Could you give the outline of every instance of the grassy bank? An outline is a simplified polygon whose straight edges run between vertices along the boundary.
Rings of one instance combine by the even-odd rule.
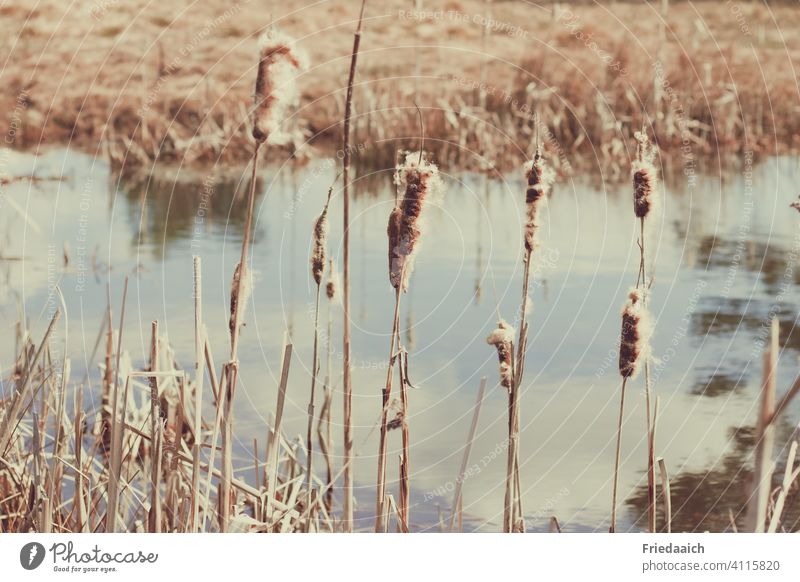
[[[412,2],[388,1],[369,6],[359,78],[354,92],[353,157],[393,160],[398,141],[418,134],[417,103],[422,111],[431,148],[440,162],[476,169],[506,164],[527,150],[537,130],[563,166],[578,153],[619,162],[632,157],[626,145],[633,131],[651,123],[661,149],[698,157],[716,150],[784,150],[796,147],[798,90],[792,63],[800,48],[798,11],[790,6],[749,3],[676,3],[663,12],[662,3],[612,3],[607,6],[559,5],[455,0],[416,11]],[[16,0],[0,9],[6,34],[0,103],[6,113],[3,130],[7,144],[22,148],[65,143],[111,158],[117,165],[146,165],[155,160],[206,163],[212,160],[243,161],[250,156],[250,137],[245,128],[252,91],[256,37],[269,20],[296,37],[309,56],[310,68],[298,78],[302,96],[286,127],[292,131],[284,150],[301,158],[314,156],[315,146],[339,144],[354,14],[349,2],[338,0],[293,9],[276,2],[207,2],[178,9],[136,1],[120,3],[111,0],[71,9],[54,1],[31,8]]]

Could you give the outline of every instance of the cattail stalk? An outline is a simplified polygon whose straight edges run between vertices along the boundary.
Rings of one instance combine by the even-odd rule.
[[[505,320],[499,319],[497,328],[486,338],[487,344],[492,345],[497,349],[499,364],[500,384],[507,389],[509,398],[508,407],[507,465],[504,504],[503,529],[504,533],[510,533],[514,527],[514,509],[516,505],[516,486],[515,473],[517,462],[518,417],[517,412],[518,401],[516,395],[515,380],[514,338],[515,330]]]
[[[619,371],[622,378],[619,419],[618,419],[612,491],[612,503],[610,533],[614,533],[616,529],[616,513],[622,429],[624,410],[625,390],[628,379],[636,376],[643,364],[647,362],[649,355],[649,339],[651,331],[649,316],[645,304],[645,292],[635,287],[629,293],[628,299],[623,309],[620,341],[619,360]]]
[[[320,367],[318,353],[319,331],[319,314],[321,290],[321,285],[325,267],[328,230],[327,214],[333,187],[328,191],[328,197],[322,212],[315,222],[313,232],[314,238],[311,262],[311,272],[316,285],[312,371],[311,387],[308,408],[307,439],[306,495],[306,507],[311,508],[312,488],[313,430],[316,382]],[[310,531],[313,512],[309,510],[306,521],[306,533]]]
[[[293,78],[294,70],[302,69],[304,58],[291,39],[273,31],[269,31],[260,38],[260,51],[255,93],[252,134],[255,140],[252,161],[252,172],[240,259],[234,274],[231,296],[230,330],[231,336],[231,355],[224,374],[226,380],[222,421],[222,480],[220,488],[220,529],[225,532],[230,516],[231,505],[232,451],[232,407],[238,375],[238,344],[243,313],[246,305],[247,292],[250,279],[247,266],[247,262],[255,199],[259,153],[262,144],[271,143],[273,135],[277,134],[283,116],[289,104],[296,98]]]
[[[338,276],[334,262],[331,258],[329,265],[328,280],[326,284],[327,308],[327,330],[326,341],[327,355],[326,374],[323,386],[323,403],[320,413],[317,432],[321,450],[326,466],[326,483],[323,501],[326,511],[330,513],[333,502],[333,487],[334,483],[332,458],[333,454],[333,444],[331,418],[331,410],[333,398],[332,377],[332,324],[331,306],[338,297]]]
[[[644,290],[649,289],[645,259],[645,219],[653,210],[658,202],[658,174],[653,162],[655,155],[655,149],[645,132],[638,132],[634,135],[637,142],[636,158],[632,165],[634,214],[639,220],[640,238],[639,242],[640,258],[639,272],[637,278],[637,288]],[[649,361],[645,360],[644,365],[645,378],[646,422],[648,453],[647,471],[648,493],[648,531],[656,532],[656,517],[655,440],[655,427],[652,419],[651,404],[652,394]],[[646,307],[646,292],[641,298]]]
[[[350,149],[350,132],[353,92],[366,0],[362,0],[359,18],[354,37],[346,96],[343,127],[343,297],[343,354],[344,432],[343,436],[344,494],[342,525],[344,532],[353,532],[353,473],[352,468],[353,448],[352,425],[352,382],[351,377],[350,298],[349,241],[350,220],[349,215],[349,178],[351,154]]]
[[[379,446],[375,525],[375,532],[384,531],[387,435],[389,430],[388,423],[388,409],[391,399],[394,365],[400,350],[400,296],[407,289],[422,231],[422,218],[427,198],[440,192],[443,187],[437,166],[425,159],[424,152],[408,152],[403,163],[398,165],[395,177],[396,185],[404,189],[403,197],[390,214],[387,230],[389,267],[389,281],[395,291],[395,304],[392,326],[386,383],[382,393],[381,429]],[[408,473],[409,435],[407,426],[408,404],[404,378],[401,370],[401,387],[403,450],[401,484],[401,501],[400,514],[403,527],[408,526]]]

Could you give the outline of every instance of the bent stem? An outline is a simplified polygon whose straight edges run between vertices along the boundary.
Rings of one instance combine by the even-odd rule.
[[[614,472],[613,476],[612,499],[611,518],[610,533],[615,533],[616,529],[616,518],[617,496],[620,459],[622,426],[623,422],[625,390],[628,377],[624,377],[622,383],[621,389],[619,417],[618,421]]]
[[[314,414],[315,391],[317,375],[319,371],[318,356],[319,322],[320,291],[321,285],[317,284],[315,313],[314,328],[313,359],[313,364],[310,397],[308,408],[307,443],[306,507],[311,507],[312,487],[312,472],[313,442],[312,435]],[[312,518],[313,512],[309,511],[307,516],[306,525],[306,533],[310,532]]]

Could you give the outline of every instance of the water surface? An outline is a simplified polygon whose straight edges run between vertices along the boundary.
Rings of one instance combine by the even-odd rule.
[[[725,530],[740,517],[751,460],[762,350],[771,313],[782,321],[779,393],[787,390],[795,375],[800,339],[794,328],[798,312],[798,214],[787,206],[796,198],[798,159],[770,157],[754,166],[701,175],[692,185],[682,176],[669,180],[660,213],[647,223],[646,259],[654,274],[651,303],[655,320],[653,386],[659,400],[657,454],[665,459],[673,487],[674,530]],[[17,182],[5,188],[0,227],[3,241],[0,265],[0,323],[9,339],[23,309],[37,338],[56,304],[51,292],[57,283],[66,299],[69,333],[55,336],[72,359],[72,380],[98,376],[97,361],[91,355],[106,308],[108,282],[117,314],[125,275],[131,278],[123,343],[137,367],[147,360],[151,320],[158,320],[184,368],[193,366],[192,255],[202,256],[204,313],[218,365],[228,354],[227,317],[231,274],[239,255],[248,175],[169,169],[136,178],[119,178],[100,160],[71,151],[53,150],[38,157],[10,152],[8,173],[64,178],[58,181]],[[608,526],[619,382],[616,360],[621,305],[638,269],[637,224],[632,213],[628,183],[610,183],[599,169],[559,181],[543,219],[542,246],[534,259],[528,357],[522,396],[521,471],[528,528],[541,532],[555,515],[565,531],[606,531]],[[520,174],[497,179],[459,173],[446,175],[447,193],[428,208],[421,249],[408,293],[402,300],[402,335],[410,354],[410,402],[412,519],[415,530],[438,530],[439,514],[447,517],[481,376],[489,378],[464,493],[465,530],[499,530],[505,477],[506,393],[498,384],[496,354],[484,341],[500,316],[513,321],[521,298],[524,183]],[[253,252],[254,287],[239,352],[243,371],[235,402],[238,472],[251,480],[253,438],[262,446],[275,405],[283,334],[288,333],[295,346],[284,425],[288,438],[304,435],[310,379],[314,289],[308,266],[312,224],[336,175],[331,160],[318,160],[302,168],[272,167],[260,175]],[[394,295],[387,278],[386,221],[395,197],[389,170],[373,170],[360,173],[351,210],[353,371],[358,527],[368,529],[372,523],[380,391],[385,378]],[[621,529],[639,529],[646,501],[644,384],[641,377],[628,386],[621,479]],[[341,306],[332,305],[335,454],[341,454]],[[336,190],[331,209],[331,254],[341,258],[341,204]],[[778,442],[779,462],[798,417],[796,405],[781,423]],[[390,491],[395,494],[400,435],[392,432],[389,455]],[[3,372],[12,365],[13,342],[6,341],[0,351]],[[795,509],[786,526],[798,527]]]

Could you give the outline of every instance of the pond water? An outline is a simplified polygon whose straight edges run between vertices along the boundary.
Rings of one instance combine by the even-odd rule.
[[[692,184],[682,175],[669,180],[660,213],[647,224],[646,251],[655,273],[650,304],[655,318],[653,380],[659,406],[656,454],[664,458],[671,478],[674,530],[725,530],[740,517],[751,459],[762,350],[772,312],[782,323],[778,392],[786,391],[796,375],[800,336],[794,329],[798,311],[800,216],[788,206],[795,199],[800,167],[796,158],[768,158],[753,165],[698,175]],[[5,187],[0,222],[0,325],[10,339],[23,307],[36,338],[40,338],[54,303],[51,292],[56,283],[63,292],[68,312],[68,348],[74,382],[88,371],[97,379],[99,358],[89,360],[105,313],[108,281],[117,315],[124,276],[131,277],[123,344],[138,367],[148,359],[150,321],[157,319],[185,369],[193,365],[192,255],[203,257],[204,316],[218,364],[228,352],[227,319],[231,275],[240,250],[248,174],[216,178],[209,171],[161,170],[138,180],[116,176],[102,160],[68,150],[52,150],[37,156],[4,151],[7,173],[64,179],[16,182]],[[519,173],[500,179],[445,172],[445,197],[428,207],[422,246],[400,316],[403,340],[410,353],[411,517],[415,531],[436,531],[440,513],[447,518],[481,376],[489,378],[463,495],[464,530],[497,531],[501,526],[505,470],[506,392],[499,386],[496,353],[485,341],[500,315],[513,321],[521,298],[524,184]],[[542,247],[535,258],[528,354],[522,397],[521,478],[527,526],[533,531],[546,530],[552,515],[565,531],[607,531],[620,382],[616,360],[621,306],[638,270],[637,224],[632,213],[628,181],[610,183],[599,169],[559,182],[544,216]],[[309,269],[312,224],[337,171],[331,160],[319,160],[300,168],[266,167],[259,180],[253,253],[254,285],[239,353],[243,370],[235,404],[238,470],[249,481],[253,438],[262,446],[275,405],[283,336],[287,331],[294,345],[284,427],[288,437],[304,434],[310,381],[314,288]],[[360,173],[351,209],[352,325],[357,528],[372,526],[380,392],[385,376],[394,295],[387,281],[386,221],[395,197],[389,170]],[[641,377],[628,386],[622,454],[620,530],[639,529],[646,502],[644,384]],[[341,306],[332,306],[335,464],[341,465]],[[336,190],[331,208],[330,253],[341,258],[341,204]],[[779,472],[798,415],[796,406],[781,420],[778,443]],[[396,494],[400,432],[390,433],[389,491]],[[0,345],[4,378],[12,362],[13,340]],[[797,529],[796,507],[786,525]]]

